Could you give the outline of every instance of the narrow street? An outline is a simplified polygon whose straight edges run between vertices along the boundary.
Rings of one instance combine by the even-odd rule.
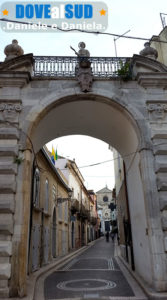
[[[118,264],[117,259],[114,255],[114,244],[112,241],[106,242],[105,238],[101,238],[95,242],[93,246],[90,247],[80,255],[77,256],[61,268],[51,274],[43,280],[44,284],[44,299],[77,299],[75,298],[92,299],[147,299],[136,283],[130,276],[123,273]]]

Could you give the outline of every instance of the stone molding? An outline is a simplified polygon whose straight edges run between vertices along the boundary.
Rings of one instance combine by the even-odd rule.
[[[33,58],[33,54],[29,54],[20,56],[14,58],[1,63],[0,66],[0,71],[5,71],[9,70],[11,72],[12,70],[17,71],[28,71],[31,75],[33,72],[33,64],[34,60]]]
[[[19,101],[6,101],[0,100],[0,121],[5,122],[18,123],[19,121],[19,114],[22,110],[22,103]],[[13,127],[11,130],[15,130]],[[0,136],[1,134],[1,129],[0,131]],[[5,129],[7,130],[7,128]],[[8,130],[9,132],[9,128]]]
[[[12,111],[20,112],[22,109],[22,107],[20,103],[0,103],[0,111],[5,111],[5,110],[9,112]]]
[[[157,103],[155,102],[147,103],[147,108],[149,115],[150,120],[156,120],[154,121],[160,120],[161,122],[164,118],[167,119],[164,117],[167,117],[167,101],[163,101],[165,102],[157,102]]]
[[[167,73],[157,72],[158,73],[152,72],[139,72],[136,77],[138,84],[145,88],[154,88],[152,89],[159,88],[167,88]]]
[[[0,69],[0,88],[7,87],[16,87],[21,88],[25,85],[29,83],[30,79],[31,79],[30,74],[29,72],[9,71],[11,72],[5,71],[1,71]]]
[[[18,140],[19,138],[19,133],[18,129],[14,127],[15,128],[11,127],[0,127],[0,139],[11,139]],[[1,103],[0,105],[1,107]]]
[[[158,190],[161,191],[167,191],[167,181],[166,174],[162,175],[158,175],[157,178],[157,182]]]
[[[167,201],[166,194],[165,196],[161,196],[159,199],[160,203],[160,207],[161,211],[166,210],[167,210]]]
[[[132,72],[134,79],[140,71],[141,74],[141,72],[145,73],[154,72],[166,73],[167,71],[167,66],[166,66],[159,62],[150,58],[139,55],[134,55],[131,62]]]
[[[77,79],[80,85],[81,89],[81,91],[87,93],[85,92],[90,92],[91,90],[93,79],[93,75],[91,67],[88,64],[88,67],[82,67],[81,62],[80,65],[77,71]],[[90,62],[89,63],[90,65]]]

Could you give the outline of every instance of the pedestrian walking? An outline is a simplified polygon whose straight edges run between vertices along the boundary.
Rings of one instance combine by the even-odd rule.
[[[109,242],[109,232],[107,230],[106,235],[106,242]]]
[[[114,230],[113,232],[112,230],[111,235],[112,240],[114,243],[115,235]]]

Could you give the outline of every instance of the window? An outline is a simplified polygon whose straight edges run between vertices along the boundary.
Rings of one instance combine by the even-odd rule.
[[[49,183],[47,179],[46,178],[45,185],[45,200],[44,211],[47,212],[48,212],[49,208]]]
[[[108,197],[106,196],[104,196],[103,199],[104,202],[108,202]]]
[[[52,193],[52,197],[54,203],[56,200],[56,188],[53,184]]]
[[[61,221],[62,221],[62,204],[60,201],[58,204],[58,220]]]
[[[39,202],[40,186],[40,175],[39,170],[40,169],[36,168],[34,173],[33,186],[33,203],[34,207],[38,207],[39,209]]]

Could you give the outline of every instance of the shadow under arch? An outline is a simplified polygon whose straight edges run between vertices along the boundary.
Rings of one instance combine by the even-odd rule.
[[[129,108],[120,104],[118,100],[117,101],[100,95],[90,94],[72,95],[61,98],[48,104],[43,105],[42,110],[37,115],[30,130],[30,135],[36,152],[46,143],[56,138],[69,135],[87,135],[101,140],[113,146],[121,155],[125,157],[125,161],[129,160],[130,158],[129,154],[135,153],[141,144],[142,136],[142,130],[138,125],[136,118],[132,115],[136,115],[136,111],[132,112],[127,109]]]

